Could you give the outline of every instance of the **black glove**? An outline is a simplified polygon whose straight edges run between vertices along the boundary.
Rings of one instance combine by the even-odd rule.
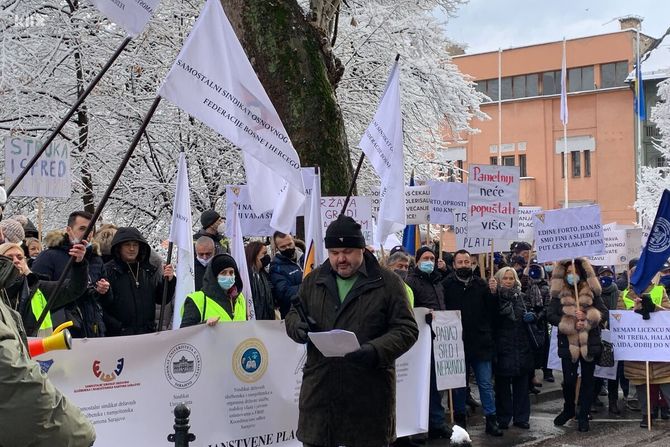
[[[641,308],[634,311],[641,314],[644,320],[650,320],[650,313],[655,311],[655,306],[651,299],[650,295],[645,293],[641,297]]]
[[[431,324],[433,320],[433,316],[432,312],[430,312],[425,315],[425,321],[428,325],[432,325]]]
[[[309,341],[308,335],[309,329],[309,325],[302,321],[297,323],[295,331],[295,335],[293,338],[296,342],[304,344]]]
[[[362,345],[360,349],[349,353],[343,357],[348,360],[357,364],[363,367],[371,369],[376,367],[378,364],[378,356],[375,348],[370,344],[367,343]]]

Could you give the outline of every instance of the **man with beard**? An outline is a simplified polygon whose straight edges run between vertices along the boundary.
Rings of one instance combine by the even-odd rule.
[[[291,298],[297,294],[303,278],[303,253],[296,246],[292,235],[283,233],[276,231],[273,236],[273,240],[276,253],[270,264],[270,275],[275,301],[278,304],[282,320],[286,315],[290,308]]]
[[[463,339],[466,363],[474,372],[479,390],[483,410],[486,417],[486,433],[495,436],[502,436],[502,432],[497,425],[495,399],[492,381],[492,362],[494,354],[493,323],[497,313],[497,281],[491,277],[488,282],[479,277],[473,275],[470,257],[470,253],[465,250],[458,250],[454,256],[453,265],[455,272],[446,278],[442,283],[446,310],[460,310],[463,328]],[[461,388],[454,391],[455,423],[466,429],[466,388]]]

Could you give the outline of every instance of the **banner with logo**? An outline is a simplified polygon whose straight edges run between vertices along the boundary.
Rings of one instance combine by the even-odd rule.
[[[612,334],[616,360],[649,361],[670,362],[670,312],[654,312],[650,314],[650,320],[644,320],[641,315],[632,311],[610,311],[609,323]]]
[[[551,210],[537,213],[533,217],[533,223],[535,231],[535,240],[537,252],[537,258],[539,262],[547,262],[586,256],[601,255],[605,250],[600,209],[599,205],[591,205],[582,207]]]
[[[434,311],[433,316],[432,328],[435,335],[433,342],[437,390],[443,390],[459,388],[466,386],[466,369],[464,348],[462,338],[462,327],[460,311]]]
[[[345,214],[353,219],[361,225],[361,230],[367,244],[371,245],[373,242],[373,233],[372,206],[370,197],[351,197],[346,209]],[[323,227],[323,234],[325,234],[327,228],[341,213],[346,197],[342,196],[321,197],[321,219]]]
[[[185,402],[191,409],[190,426],[197,439],[190,446],[201,447],[240,445],[253,446],[276,444],[298,445],[295,435],[298,415],[297,405],[305,356],[305,347],[295,343],[285,335],[284,321],[255,321],[219,324],[214,327],[200,326],[139,336],[74,340],[72,351],[52,351],[38,358],[53,383],[78,406],[95,426],[97,434],[96,447],[115,447],[121,445],[164,446],[168,434],[173,432],[174,406]],[[430,354],[430,330],[424,322],[426,309],[416,309],[417,321],[421,322],[419,341],[398,361],[397,432],[401,436],[427,431],[427,412]]]
[[[467,210],[468,228],[468,234],[481,237],[508,240],[514,240],[518,234],[518,221],[519,185],[520,181],[519,172],[519,167],[513,166],[481,165],[471,165],[468,180],[468,206]]]
[[[226,187],[226,218],[225,227],[226,235],[233,234],[233,220],[235,209],[235,202],[239,207],[239,217],[244,237],[259,237],[272,236],[276,230],[271,226],[273,211],[261,212],[256,212],[253,208],[248,185],[231,185]],[[291,233],[295,235],[295,221]]]
[[[55,139],[49,146],[33,167],[23,179],[13,193],[13,196],[55,198],[69,198],[71,193],[70,148],[70,143],[62,139]],[[11,184],[23,170],[34,156],[41,148],[43,142],[39,139],[26,136],[7,136],[4,141],[5,151],[5,186]]]

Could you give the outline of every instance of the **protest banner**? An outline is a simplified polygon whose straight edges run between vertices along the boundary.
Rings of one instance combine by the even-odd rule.
[[[471,165],[468,180],[468,206],[467,210],[468,235],[486,238],[505,240],[516,240],[518,233],[519,171],[519,167],[511,166],[483,165]]]
[[[159,3],[159,0],[90,0],[101,13],[111,21],[125,29],[129,36],[134,37],[141,33],[153,14]]]
[[[430,199],[430,186],[405,186],[406,225],[409,225],[429,223]],[[379,189],[373,189],[369,195],[371,202],[372,216],[376,218],[379,212],[380,204]]]
[[[436,338],[433,340],[434,364],[436,376],[437,390],[443,390],[459,388],[466,386],[466,369],[464,348],[462,338],[462,324],[460,311],[434,311],[433,316],[432,328]]]
[[[453,212],[454,220],[454,231],[456,238],[456,250],[464,249],[473,254],[482,254],[489,253],[491,249],[492,239],[486,238],[468,236],[467,212],[466,209],[458,209]],[[504,247],[501,244],[500,247]]]
[[[532,242],[534,238],[533,216],[542,211],[542,207],[536,206],[520,206],[518,210],[518,237],[513,241],[521,241]]]
[[[533,223],[535,231],[535,240],[537,252],[537,258],[539,262],[547,262],[603,254],[605,249],[604,245],[603,230],[600,217],[600,207],[595,205],[581,207],[552,210],[536,213],[533,217]]]
[[[373,232],[372,209],[371,201],[370,197],[351,197],[344,215],[351,217],[359,223],[367,244],[373,244]],[[324,235],[327,228],[340,215],[346,197],[342,196],[334,196],[330,197],[321,197],[321,219],[323,226],[323,231]]]
[[[70,147],[70,143],[65,140],[60,139],[52,142],[43,154],[13,192],[13,196],[55,198],[69,198],[71,194]],[[42,147],[42,140],[26,136],[7,136],[4,141],[5,151],[5,185],[11,184],[27,165],[30,160]]]
[[[605,254],[597,256],[592,256],[589,258],[592,265],[600,266],[605,265],[623,266],[628,264],[627,231],[623,229],[618,229],[615,223],[602,225],[603,231],[603,236],[605,247]]]
[[[211,328],[204,325],[138,336],[74,340],[72,351],[51,351],[38,359],[51,380],[87,417],[95,425],[97,436],[96,447],[115,447],[121,445],[163,446],[168,433],[173,433],[174,406],[185,402],[191,409],[190,432],[197,435],[192,447],[253,446],[276,444],[300,446],[295,436],[298,416],[298,403],[306,347],[287,338],[283,321],[254,321],[219,324]],[[414,309],[420,329],[419,340],[408,352],[397,360],[397,435],[404,436],[427,431],[431,329],[424,322],[426,309]]]
[[[226,185],[226,234],[229,235],[233,233],[233,220],[235,209],[235,203],[239,204],[239,217],[243,233],[242,237],[259,237],[272,236],[276,230],[271,226],[272,215],[272,211],[258,213],[253,208],[247,185]],[[295,234],[295,222],[290,233]]]
[[[427,181],[430,188],[430,207],[429,220],[431,224],[454,225],[454,217],[453,212],[456,210],[466,210],[468,197],[467,190],[467,185],[463,183],[434,181]]]
[[[558,341],[557,336],[558,329],[556,327],[552,327],[552,331],[550,337],[550,343],[548,360],[546,368],[561,371],[562,369],[561,359],[558,357],[557,348]],[[617,363],[616,361],[613,367],[603,367],[596,365],[594,373],[595,377],[614,380],[617,374]],[[610,341],[611,343],[611,331],[607,330],[603,330],[601,334],[603,340]],[[618,359],[615,351],[615,361]],[[578,374],[580,374],[580,367],[578,367]]]
[[[651,312],[649,320],[644,320],[641,315],[632,311],[617,311],[610,311],[609,325],[612,333],[615,355],[617,360],[670,362],[670,312]]]

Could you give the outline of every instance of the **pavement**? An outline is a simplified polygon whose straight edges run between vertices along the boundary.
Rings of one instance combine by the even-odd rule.
[[[512,426],[504,432],[503,437],[497,438],[484,434],[485,420],[480,407],[468,419],[468,432],[472,440],[472,446],[510,447],[514,446],[525,447],[631,447],[635,446],[654,447],[670,447],[670,421],[654,421],[651,431],[639,427],[642,413],[626,410],[622,400],[619,400],[619,406],[622,410],[622,415],[618,417],[609,416],[606,406],[598,408],[590,424],[590,431],[586,433],[578,433],[576,420],[571,421],[562,427],[553,426],[553,419],[561,411],[563,402],[560,385],[563,375],[555,370],[554,375],[556,379],[554,383],[544,382],[539,395],[531,395],[531,405],[530,430],[525,430]],[[446,447],[452,445],[445,439],[426,441],[425,447]],[[607,397],[599,398],[607,405]],[[473,391],[477,400],[475,384]]]

